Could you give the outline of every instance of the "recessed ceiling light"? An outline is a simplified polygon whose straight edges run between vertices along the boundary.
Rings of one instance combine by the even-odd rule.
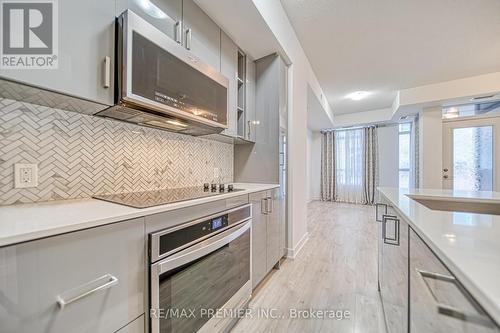
[[[371,94],[370,92],[364,91],[356,91],[351,93],[347,95],[346,94],[346,98],[348,98],[352,100],[357,101],[365,98]]]

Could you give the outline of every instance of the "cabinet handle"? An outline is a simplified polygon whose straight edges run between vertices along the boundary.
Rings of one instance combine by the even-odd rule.
[[[175,41],[180,44],[181,44],[181,35],[182,35],[181,31],[182,27],[182,23],[181,21],[177,21],[175,24],[174,29],[175,37]]]
[[[68,305],[92,294],[99,291],[110,288],[118,283],[118,279],[114,276],[110,274],[107,274],[76,288],[72,289],[61,294],[56,297],[60,309],[64,309]]]
[[[415,270],[419,275],[424,286],[427,290],[436,304],[439,313],[456,319],[481,325],[493,328],[496,327],[490,319],[490,318],[484,315],[472,313],[466,310],[461,310],[449,305],[440,302],[437,297],[431,286],[427,281],[427,279],[438,280],[445,282],[454,284],[455,286],[470,303],[475,309],[479,309],[469,295],[459,283],[454,276],[417,269]]]
[[[261,201],[261,212],[262,214],[266,214],[268,213],[267,210],[267,198],[262,198]]]
[[[384,244],[399,246],[400,244],[400,220],[394,216],[388,215],[383,215],[382,228],[382,235]],[[394,238],[388,238],[386,229],[387,227],[387,221],[393,221],[395,226],[395,233]]]
[[[110,87],[111,73],[111,61],[109,56],[106,56],[104,59],[104,69],[103,82],[103,86],[104,88],[108,88]]]
[[[274,209],[274,205],[273,198],[271,197],[267,197],[266,201],[267,201],[268,205],[267,203],[267,211],[268,213],[272,213]]]
[[[387,215],[388,209],[388,208],[387,204],[380,203],[376,203],[376,221],[378,222],[382,222],[383,220],[383,218],[381,219],[379,219],[379,207],[385,207],[385,211],[384,214],[382,214],[382,218],[383,216],[383,215]]]
[[[193,29],[190,28],[186,29],[186,41],[185,46],[187,50],[191,50],[191,42],[192,34],[192,30]]]
[[[248,139],[250,139],[251,131],[251,122],[249,119],[247,122],[247,131]]]

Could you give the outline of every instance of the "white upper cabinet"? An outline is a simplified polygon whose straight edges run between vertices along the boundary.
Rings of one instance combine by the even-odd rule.
[[[111,73],[114,60],[114,36],[115,0],[65,0],[58,2],[58,27],[57,31],[58,37],[58,69],[4,69],[0,70],[0,76],[5,78],[54,91],[110,105],[113,103],[113,77]],[[105,70],[108,70],[110,80],[109,87],[105,87]],[[107,56],[109,60],[106,67],[105,60]]]
[[[221,32],[221,73],[228,78],[229,82],[228,97],[228,128],[223,133],[230,136],[236,136],[237,132],[237,121],[236,117],[237,109],[237,96],[238,84],[237,80],[238,64],[238,46],[223,32]]]
[[[182,0],[116,0],[116,15],[118,16],[126,10],[129,9],[173,39],[178,41],[180,44],[182,36]]]
[[[221,67],[220,40],[220,29],[216,23],[212,21],[208,15],[203,12],[201,8],[196,5],[193,0],[183,0],[183,45],[193,53],[198,58],[203,62],[208,64],[220,71]]]

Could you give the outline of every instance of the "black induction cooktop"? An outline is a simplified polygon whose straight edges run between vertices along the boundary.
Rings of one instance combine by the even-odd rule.
[[[149,191],[147,191],[114,194],[94,195],[93,198],[136,208],[146,208],[171,203],[207,197],[216,196],[223,194],[242,191],[242,189],[227,188],[218,186],[197,186]]]

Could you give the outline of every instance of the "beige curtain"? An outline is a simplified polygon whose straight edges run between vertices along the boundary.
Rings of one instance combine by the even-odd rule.
[[[375,200],[376,192],[376,188],[378,184],[378,180],[377,141],[377,129],[375,126],[372,126],[364,128],[364,143],[363,147],[364,165],[363,188],[364,186],[364,204],[374,204]]]
[[[323,132],[322,140],[321,157],[321,199],[324,201],[335,201],[336,199],[335,195],[336,191],[335,187],[336,185],[335,151],[335,136],[333,131]]]

